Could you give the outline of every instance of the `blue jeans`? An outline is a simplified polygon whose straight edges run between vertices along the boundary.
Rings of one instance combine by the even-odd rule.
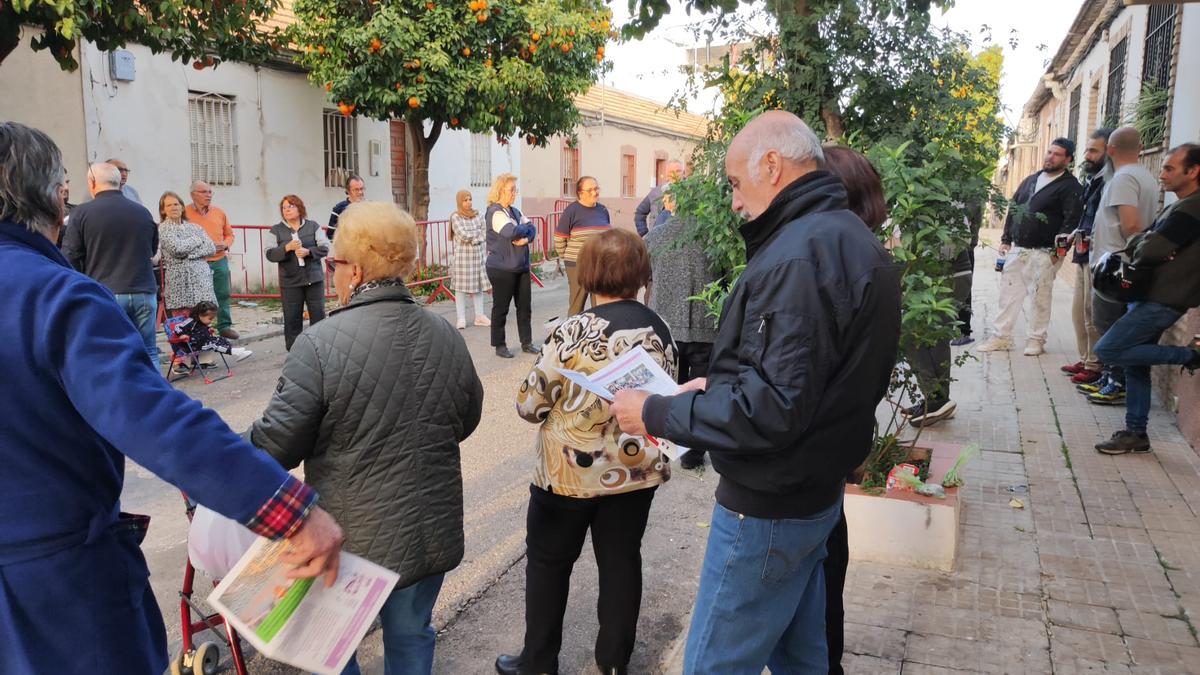
[[[840,497],[835,504],[809,518],[769,520],[733,513],[719,504],[715,506],[694,610],[685,651],[685,675],[758,675],[766,665],[774,675],[827,672],[829,668],[825,630],[825,586],[822,562],[826,556],[825,542],[839,519],[842,506]]]
[[[444,579],[444,574],[436,574],[404,588],[394,590],[385,602],[380,612],[384,649],[384,675],[403,675],[412,674],[429,675],[432,671],[436,633],[431,625],[432,612]],[[360,670],[355,656],[342,671],[342,675],[360,675]]]
[[[155,368],[158,368],[158,351],[156,342],[155,327],[157,312],[157,298],[155,294],[147,293],[137,294],[116,294],[115,297],[118,304],[129,318],[140,333],[147,351]]]
[[[1136,302],[1130,304],[1127,312],[1106,331],[1095,346],[1095,353],[1102,363],[1124,367],[1126,382],[1126,430],[1137,433],[1145,433],[1151,404],[1151,365],[1183,365],[1191,360],[1194,352],[1186,347],[1158,345],[1158,341],[1164,332],[1178,321],[1182,313],[1164,305],[1148,302]]]

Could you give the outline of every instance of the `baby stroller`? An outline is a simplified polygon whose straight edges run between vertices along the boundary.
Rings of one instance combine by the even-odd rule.
[[[227,378],[233,375],[225,354],[212,351],[207,352],[193,348],[190,336],[180,332],[180,327],[190,318],[184,315],[167,319],[163,324],[165,332],[172,354],[164,374],[168,381],[172,382],[183,377],[189,377],[199,369],[205,384],[211,384],[216,381]],[[201,361],[201,357],[204,353],[219,356],[225,368],[225,374],[216,378],[210,377],[205,371],[205,365]],[[187,372],[176,372],[177,367],[184,368]]]
[[[214,675],[219,672],[220,656],[218,643],[206,642],[196,646],[194,640],[195,634],[205,630],[210,630],[229,646],[234,667],[237,675],[248,675],[239,637],[235,629],[218,613],[209,614],[192,600],[195,569],[189,556],[185,565],[184,579],[180,593],[180,601],[182,644],[181,650],[171,661],[169,675]],[[183,493],[187,516],[190,522],[195,511],[195,504]],[[198,621],[193,621],[193,611],[200,617]],[[219,580],[214,580],[214,587]]]

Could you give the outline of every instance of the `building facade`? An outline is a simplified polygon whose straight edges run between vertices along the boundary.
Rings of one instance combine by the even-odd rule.
[[[698,141],[704,137],[708,119],[698,115],[665,109],[665,104],[640,97],[609,87],[596,86],[576,100],[583,118],[574,145],[564,138],[553,138],[546,147],[522,146],[521,189],[526,213],[541,214],[561,210],[562,202],[575,200],[575,182],[582,175],[595,176],[601,188],[600,202],[608,208],[614,225],[634,228],[634,211],[647,192],[666,180],[666,165],[671,159],[687,163]]]
[[[1140,161],[1157,176],[1167,149],[1185,142],[1200,142],[1200,3],[1195,0],[1156,1],[1085,0],[1074,22],[1026,106],[1019,127],[1009,145],[999,181],[1007,196],[1011,196],[1022,179],[1039,169],[1048,144],[1056,137],[1069,137],[1082,149],[1094,129],[1132,124],[1143,130],[1144,149]],[[1165,405],[1177,414],[1181,429],[1194,447],[1200,448],[1200,378],[1180,377],[1177,368],[1156,368],[1155,385]],[[1193,310],[1162,338],[1164,343],[1183,344],[1194,334],[1200,334],[1200,312]],[[1166,193],[1163,204],[1169,204],[1175,197]]]

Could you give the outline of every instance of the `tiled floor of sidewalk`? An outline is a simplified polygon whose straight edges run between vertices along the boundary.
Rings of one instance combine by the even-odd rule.
[[[1124,408],[1090,405],[1058,370],[1076,358],[1070,317],[1071,288],[1060,278],[1056,290],[1047,354],[1033,359],[1019,352],[980,354],[956,371],[952,393],[958,405],[957,418],[925,432],[932,438],[981,445],[982,453],[967,471],[958,566],[953,574],[853,563],[846,584],[846,664],[848,672],[938,673],[952,671],[1023,673],[1129,672],[1200,673],[1200,526],[1200,457],[1182,438],[1171,415],[1156,400],[1149,428],[1155,452],[1144,456],[1109,457],[1098,454],[1092,446],[1122,426]],[[981,254],[975,280],[976,337],[982,337],[997,307],[997,275],[986,263],[995,258]],[[1008,506],[1014,496],[1026,502],[1023,510]]]

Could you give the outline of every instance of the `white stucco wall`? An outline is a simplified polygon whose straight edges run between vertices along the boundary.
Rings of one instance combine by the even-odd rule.
[[[1195,88],[1200,79],[1200,5],[1188,4],[1183,6],[1183,26],[1179,44],[1178,69],[1176,79],[1177,87],[1172,114],[1170,144],[1174,146],[1185,142],[1200,142],[1200,92]]]
[[[302,74],[229,63],[199,71],[135,44],[127,48],[134,53],[137,73],[133,82],[115,82],[109,75],[107,54],[88,44],[83,47],[83,83],[89,161],[118,156],[131,167],[130,182],[155,211],[158,197],[164,190],[174,190],[186,197],[192,179],[188,114],[188,91],[208,92],[235,97],[235,123],[238,148],[239,185],[214,185],[214,203],[225,210],[234,224],[269,224],[279,221],[277,205],[282,196],[294,192],[304,200],[311,216],[323,223],[332,205],[344,197],[343,189],[324,187],[322,110],[329,106],[323,91],[310,85]],[[390,169],[387,163],[388,123],[359,119],[357,124],[359,168],[366,181],[368,195],[390,195]],[[368,143],[378,140],[384,149],[377,176],[368,175]]]
[[[429,220],[446,219],[456,208],[456,193],[464,188],[471,191],[475,208],[480,211],[488,205],[486,198],[491,185],[471,186],[472,133],[461,130],[443,130],[430,158],[430,195]],[[489,144],[491,151],[491,174],[493,178],[503,172],[521,176],[521,152],[516,149],[518,141],[514,136],[507,145],[501,145],[492,139]],[[521,194],[518,193],[517,207],[522,208]]]

